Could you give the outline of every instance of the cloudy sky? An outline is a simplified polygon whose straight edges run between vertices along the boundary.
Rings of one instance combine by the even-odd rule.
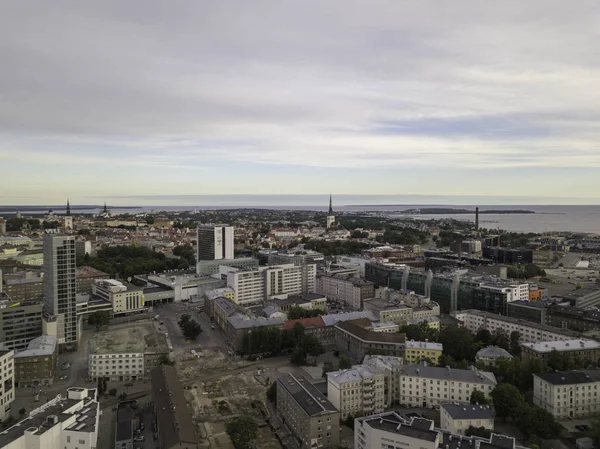
[[[132,0],[52,1],[4,0],[0,6],[0,204],[61,204],[67,196],[75,202],[135,203],[136,196],[240,194],[334,194],[474,195],[545,197],[545,201],[598,203],[600,164],[600,6],[597,0],[453,1],[364,0],[272,1]]]

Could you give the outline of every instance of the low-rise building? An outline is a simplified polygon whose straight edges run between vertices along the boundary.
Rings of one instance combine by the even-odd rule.
[[[539,324],[529,321],[525,321],[478,310],[471,309],[451,313],[453,316],[462,322],[464,327],[475,333],[482,329],[486,329],[492,333],[498,329],[502,329],[509,335],[514,331],[520,332],[521,342],[531,342],[535,343],[543,341],[569,340],[583,337],[580,333],[543,324]]]
[[[366,415],[381,413],[385,410],[385,370],[376,366],[362,365],[356,365],[350,369],[335,371],[327,373],[327,397],[335,407],[340,411],[342,419],[346,419],[350,415],[356,416],[357,414]]]
[[[11,405],[15,399],[14,366],[14,351],[13,350],[0,350],[0,422],[3,421],[11,415]]]
[[[340,413],[322,393],[304,377],[288,374],[277,379],[277,413],[281,418],[283,422],[290,430],[298,446],[304,449],[310,449],[318,447],[333,448],[339,446],[340,434]]]
[[[144,378],[145,371],[144,366],[144,341],[134,340],[123,341],[114,337],[109,333],[108,332],[97,334],[89,340],[89,354],[88,359],[89,377],[96,381],[99,377],[103,377],[107,378],[111,381],[127,381],[140,379]]]
[[[93,285],[96,280],[106,280],[110,278],[109,274],[95,268],[88,266],[82,266],[77,268],[76,273],[76,283],[77,293],[91,295],[93,291]],[[76,245],[81,242],[77,241]]]
[[[521,343],[521,359],[524,360],[536,358],[542,361],[547,361],[555,351],[561,354],[568,354],[573,357],[577,357],[582,361],[587,361],[596,365],[600,358],[600,343],[594,340],[584,339],[575,340],[553,341],[533,343]]]
[[[236,297],[235,290],[229,287],[220,288],[206,291],[205,295],[208,300],[213,300],[220,297],[224,297],[229,299],[234,302],[236,302]]]
[[[359,361],[363,360],[366,355],[386,355],[398,357],[404,357],[405,351],[405,334],[395,333],[396,334],[376,332],[366,329],[372,325],[369,319],[366,318],[358,320],[346,321],[340,323],[335,326],[335,342],[337,350],[347,355],[354,360]]]
[[[478,351],[475,358],[478,363],[480,362],[485,364],[487,366],[495,366],[499,361],[504,359],[508,360],[514,358],[509,352],[504,349],[497,346],[488,346],[483,348]]]
[[[378,319],[372,311],[354,311],[354,312],[331,314],[321,316],[325,326],[321,335],[321,341],[323,345],[334,345],[335,343],[336,333],[335,326],[341,322],[367,318],[371,323],[378,321]]]
[[[144,289],[135,285],[111,279],[103,279],[101,280],[96,280],[93,285],[93,296],[108,302],[112,304],[112,310],[114,315],[121,315],[133,313],[138,313],[144,311]]]
[[[98,445],[98,437],[100,413],[99,403],[97,399],[97,390],[75,387],[67,389],[67,395],[60,395],[31,411],[27,417],[0,434],[0,446],[4,449],[20,449],[25,448],[48,449],[95,449]]]
[[[482,428],[492,431],[494,430],[494,414],[488,405],[470,404],[447,403],[440,406],[440,428],[457,435],[465,435],[465,432],[471,427],[478,428]]]
[[[173,366],[164,365],[151,370],[151,393],[153,412],[156,424],[157,446],[162,449],[197,449],[198,441],[195,432],[195,426],[189,409],[176,370]]]
[[[353,275],[321,275],[317,277],[316,292],[325,296],[332,301],[338,302],[349,306],[360,311],[363,307],[363,301],[375,298],[375,285],[371,282],[365,280]]]
[[[45,335],[36,338],[30,342],[26,350],[16,353],[14,357],[15,386],[20,387],[28,387],[35,384],[47,386],[51,385],[54,381],[55,374],[58,361],[58,346],[56,336],[46,336]]]
[[[468,448],[479,449],[525,449],[524,447],[516,445],[514,438],[502,435],[492,434],[490,438],[470,437],[456,434],[434,427],[434,422],[421,418],[407,418],[395,412],[382,413],[384,414],[358,418],[355,420],[354,437],[354,449],[387,448],[454,449]]]
[[[285,295],[273,297],[267,304],[274,307],[281,312],[287,312],[294,307],[299,307],[308,310],[321,310],[325,312],[327,311],[327,299],[324,295],[313,293],[303,293],[295,295]]]
[[[547,410],[557,419],[566,418],[575,418],[597,414],[600,410],[600,396],[597,395],[600,383],[600,370],[575,370],[577,371],[557,372],[559,371],[534,374],[534,381],[533,404]]]
[[[398,333],[400,328],[398,324],[391,322],[379,322],[377,323],[372,323],[371,328],[372,331],[377,332],[392,333]]]
[[[443,352],[443,345],[439,343],[416,341],[411,340],[406,342],[404,360],[409,364],[420,363],[424,361],[437,365],[440,357]]]

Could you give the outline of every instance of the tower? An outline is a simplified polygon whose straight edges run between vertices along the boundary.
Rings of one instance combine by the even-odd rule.
[[[72,231],[73,229],[73,218],[71,215],[70,204],[68,199],[67,198],[66,214],[64,218],[64,225],[65,231]]]
[[[107,206],[105,201],[103,211],[103,214],[107,214],[108,212]]]
[[[330,197],[329,208],[327,218],[327,229],[332,229],[335,225],[335,216],[332,207],[332,196],[330,193]]]
[[[44,239],[44,264],[43,268],[44,274],[43,282],[44,302],[44,315],[49,317],[56,322],[56,334],[59,344],[78,344],[78,328],[76,304],[76,245],[75,236],[55,235],[45,234]]]
[[[197,260],[227,260],[234,259],[234,228],[231,226],[202,225],[197,228]]]
[[[479,229],[479,207],[476,207],[475,212],[475,230],[478,231]]]

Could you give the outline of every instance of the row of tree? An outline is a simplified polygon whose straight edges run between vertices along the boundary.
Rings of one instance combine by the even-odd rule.
[[[326,315],[327,313],[326,311],[319,309],[305,309],[301,307],[295,306],[290,309],[287,313],[287,319],[292,320],[306,318],[316,317],[320,315]]]

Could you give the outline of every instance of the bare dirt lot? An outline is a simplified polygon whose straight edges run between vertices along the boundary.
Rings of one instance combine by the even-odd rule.
[[[266,404],[266,391],[269,385],[257,373],[263,366],[255,362],[249,362],[238,359],[232,360],[219,351],[205,350],[197,357],[190,356],[178,362],[180,377],[190,408],[203,447],[228,449],[233,447],[225,431],[225,424],[228,419],[245,413],[253,417],[259,425],[259,436],[255,442],[257,447],[269,449],[280,449],[281,445],[268,425],[266,419],[270,413]]]

